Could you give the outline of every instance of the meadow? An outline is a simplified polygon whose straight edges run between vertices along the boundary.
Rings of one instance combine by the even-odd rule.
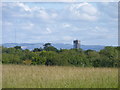
[[[87,68],[78,67],[60,66],[47,66],[35,65],[37,66],[31,65],[2,65],[2,87],[5,88],[117,88],[118,86],[118,69],[116,68],[95,68],[91,67]]]

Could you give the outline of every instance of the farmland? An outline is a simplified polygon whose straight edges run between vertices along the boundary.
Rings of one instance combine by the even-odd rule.
[[[89,67],[84,68],[80,67],[58,66],[53,66],[35,65],[16,65],[12,64],[14,65],[3,65],[2,68],[2,87],[5,88],[117,88],[118,86],[118,69],[116,68],[97,68]]]

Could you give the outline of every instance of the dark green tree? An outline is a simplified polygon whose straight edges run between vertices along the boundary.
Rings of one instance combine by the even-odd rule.
[[[33,52],[39,52],[44,50],[41,48],[34,48]]]
[[[47,51],[53,51],[58,52],[57,48],[55,48],[55,47],[50,44],[52,43],[47,43],[42,46],[44,46],[44,50]]]
[[[22,50],[21,46],[16,46],[13,48],[17,49]]]
[[[35,64],[40,65],[45,65],[46,61],[46,57],[44,57],[38,56],[40,55],[36,53],[32,58],[32,64],[37,65]]]

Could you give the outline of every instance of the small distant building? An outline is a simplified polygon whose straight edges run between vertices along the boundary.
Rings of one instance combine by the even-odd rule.
[[[74,40],[73,43],[73,48],[78,49],[80,48],[80,40]]]

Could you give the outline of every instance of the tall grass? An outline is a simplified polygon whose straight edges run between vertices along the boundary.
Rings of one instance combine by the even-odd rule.
[[[3,88],[117,88],[118,86],[118,72],[117,68],[88,68],[72,67],[48,66],[34,66],[16,65],[3,65],[2,70],[3,68],[2,82]]]

